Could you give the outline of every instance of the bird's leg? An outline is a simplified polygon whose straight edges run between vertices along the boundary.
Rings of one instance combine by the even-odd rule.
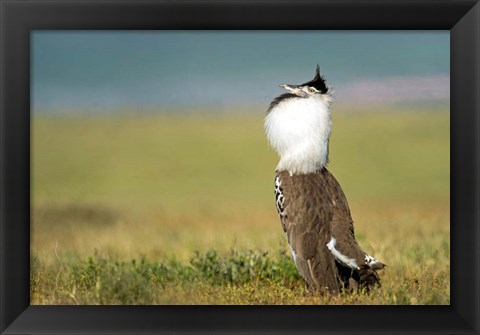
[[[336,272],[336,276],[338,281],[341,285],[342,288],[345,289],[345,283],[340,274],[337,270]]]

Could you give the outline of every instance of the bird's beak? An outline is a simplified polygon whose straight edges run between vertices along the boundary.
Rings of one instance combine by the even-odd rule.
[[[287,84],[283,84],[279,86],[285,89],[294,93],[300,90],[301,90],[299,86],[300,85],[291,85]]]
[[[294,94],[301,95],[303,95],[303,93],[299,85],[295,85],[283,84],[279,86]]]
[[[281,87],[285,89],[290,90],[290,91],[294,89],[296,85],[280,84],[282,85],[278,85]]]

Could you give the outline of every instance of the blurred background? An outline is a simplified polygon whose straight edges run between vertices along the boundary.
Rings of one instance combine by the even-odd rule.
[[[343,187],[351,206],[357,238],[365,250],[389,265],[384,281],[387,288],[404,290],[403,281],[438,288],[433,294],[409,295],[405,303],[449,303],[449,164],[450,158],[449,115],[449,31],[34,31],[31,35],[31,156],[32,254],[44,272],[58,263],[74,265],[95,254],[117,260],[127,260],[144,256],[152,260],[175,259],[186,262],[195,251],[262,250],[274,254],[287,246],[274,205],[273,188],[274,169],[279,159],[268,145],[263,133],[263,117],[271,100],[282,92],[279,83],[300,84],[312,79],[317,63],[335,93],[332,114],[334,124],[330,145],[330,169]],[[52,298],[46,287],[32,294],[33,303],[72,303]]]
[[[80,109],[84,112],[114,111],[127,106],[137,111],[152,109],[158,112],[170,107],[198,108],[208,106],[232,111],[233,106],[263,106],[280,92],[278,83],[302,83],[314,76],[315,64],[320,64],[321,70],[335,90],[338,105],[345,104],[435,102],[446,102],[449,98],[449,33],[440,31],[421,32],[383,31],[376,32],[308,31],[291,32],[283,31],[137,31],[77,32],[39,31],[32,34],[32,84],[33,109],[37,111],[66,113],[66,109]]]

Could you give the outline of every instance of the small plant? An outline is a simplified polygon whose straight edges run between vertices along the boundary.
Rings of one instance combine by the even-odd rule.
[[[200,278],[208,280],[213,284],[219,285],[234,284],[234,285],[267,279],[277,283],[294,281],[300,278],[291,259],[287,257],[283,251],[280,253],[279,257],[275,258],[270,257],[267,252],[263,252],[250,250],[246,252],[241,252],[232,250],[229,256],[220,258],[215,250],[210,250],[204,256],[197,252],[190,262],[192,266]]]

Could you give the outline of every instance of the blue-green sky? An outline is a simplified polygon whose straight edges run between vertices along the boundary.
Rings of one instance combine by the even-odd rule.
[[[334,87],[337,102],[349,104],[379,102],[393,103],[417,101],[449,101],[449,31],[441,31],[223,31],[33,31],[31,43],[32,106],[35,111],[60,110],[70,108],[103,110],[125,106],[144,107],[172,107],[217,106],[223,108],[236,105],[266,105],[277,95],[284,92],[277,86],[282,83],[298,84],[310,80],[318,63],[329,84]]]

